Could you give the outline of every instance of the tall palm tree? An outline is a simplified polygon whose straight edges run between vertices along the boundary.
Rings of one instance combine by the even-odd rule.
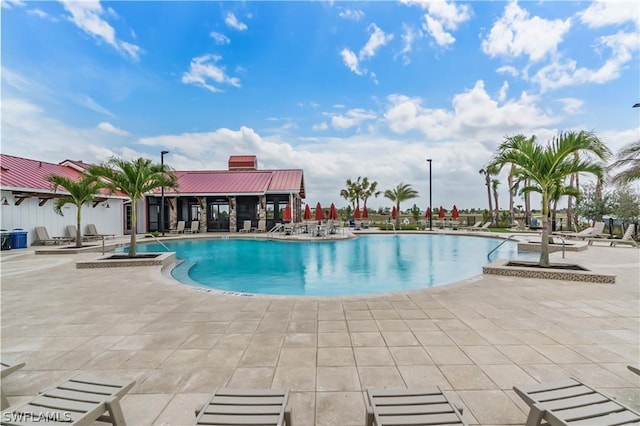
[[[539,264],[544,267],[549,267],[549,230],[548,215],[551,201],[559,193],[576,193],[577,189],[564,186],[564,181],[566,177],[574,173],[590,173],[601,179],[604,173],[604,167],[601,161],[605,161],[610,155],[610,151],[593,133],[583,131],[561,133],[545,146],[535,143],[533,139],[509,138],[501,144],[494,158],[495,163],[503,165],[508,164],[513,164],[517,165],[516,172],[520,177],[529,179],[531,184],[523,190],[527,192],[540,192],[542,200],[542,231],[541,252]],[[576,159],[574,153],[582,154]]]
[[[378,182],[376,181],[369,182],[368,178],[364,177],[362,181],[361,189],[362,191],[363,209],[367,209],[367,202],[369,198],[373,196],[377,198],[381,193],[381,191],[378,191],[377,188]]]
[[[620,152],[616,155],[616,161],[609,166],[609,170],[612,171],[618,169],[619,170],[612,178],[612,182],[618,184],[626,184],[640,179],[640,141],[637,141],[622,148]]]
[[[494,216],[496,221],[496,225],[498,225],[499,217],[498,193],[498,187],[500,183],[501,182],[497,179],[492,179],[491,183],[492,187],[493,197],[494,195],[495,205]]]
[[[514,179],[515,165],[512,164],[507,178],[508,185],[509,191],[509,224],[513,226],[515,218],[514,215],[514,202],[515,194],[514,183]]]
[[[485,184],[487,188],[488,203],[489,209],[488,209],[490,217],[492,222],[492,226],[496,225],[495,221],[493,208],[491,188],[491,184],[492,176],[498,173],[496,165],[489,163],[483,168],[479,170],[479,174],[484,175],[485,177]]]
[[[346,188],[340,191],[340,196],[344,198],[349,201],[352,205],[354,210],[359,206],[359,202],[362,195],[362,188],[361,177],[357,177],[356,181],[352,181],[350,178],[346,180]]]
[[[105,184],[99,179],[94,176],[85,176],[78,180],[73,180],[67,177],[55,174],[51,174],[45,178],[52,184],[54,193],[61,187],[70,194],[60,198],[56,198],[54,202],[54,211],[59,215],[63,216],[62,208],[67,204],[72,204],[77,207],[76,218],[76,228],[75,247],[82,247],[81,216],[82,205],[86,204],[92,201],[99,192],[100,189],[105,187]]]
[[[384,193],[384,197],[396,203],[396,208],[397,212],[395,225],[398,230],[400,226],[400,202],[415,198],[419,196],[418,192],[412,188],[410,184],[405,184],[401,183],[395,188],[386,190]]]
[[[128,195],[131,201],[131,223],[132,229],[130,241],[129,257],[136,257],[136,234],[137,224],[136,203],[145,196],[145,194],[162,187],[169,188],[177,188],[177,177],[166,164],[154,164],[151,160],[140,158],[130,161],[113,157],[104,164],[90,167],[88,171],[90,175],[103,178],[107,180],[106,186],[112,190],[118,190]]]

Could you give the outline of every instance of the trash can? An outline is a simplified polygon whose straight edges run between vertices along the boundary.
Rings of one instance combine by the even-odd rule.
[[[18,249],[27,248],[27,232],[22,229],[18,228],[12,231],[11,236],[11,247],[14,249]]]
[[[0,230],[0,250],[11,250],[11,244],[12,234],[11,232],[4,229]]]

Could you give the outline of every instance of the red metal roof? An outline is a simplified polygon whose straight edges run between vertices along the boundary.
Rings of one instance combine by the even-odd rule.
[[[83,173],[73,168],[68,166],[23,158],[4,154],[0,154],[0,188],[7,190],[53,193],[52,185],[45,179],[48,175],[54,174],[66,177],[75,180],[80,179]],[[109,190],[100,190],[101,194],[107,195]],[[62,193],[67,192],[60,188],[57,192]],[[120,196],[124,196],[124,194],[119,193],[113,195]]]
[[[272,176],[272,172],[258,171],[177,171],[175,173],[178,178],[179,187],[176,191],[165,188],[165,194],[233,194],[248,193],[261,194],[267,191]]]
[[[228,167],[229,171],[234,170],[242,169],[247,170],[257,170],[257,157],[254,155],[233,155],[229,157],[228,163]]]
[[[304,188],[303,171],[300,169],[293,169],[291,170],[272,170],[273,176],[268,189],[269,192],[300,192],[301,197],[305,198]]]

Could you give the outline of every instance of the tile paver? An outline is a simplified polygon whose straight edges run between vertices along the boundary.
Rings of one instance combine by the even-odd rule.
[[[471,424],[494,425],[523,424],[526,408],[511,389],[512,385],[562,379],[573,374],[640,410],[640,379],[626,370],[626,365],[640,360],[639,251],[628,248],[591,247],[583,253],[567,253],[567,259],[605,272],[616,271],[619,280],[613,285],[577,283],[485,276],[478,281],[416,291],[379,295],[317,298],[256,296],[244,297],[194,291],[154,269],[76,270],[72,261],[47,264],[46,272],[29,268],[42,263],[43,256],[35,256],[32,250],[2,252],[0,274],[7,269],[12,274],[2,278],[0,325],[2,354],[28,364],[3,381],[11,403],[23,401],[43,389],[78,372],[138,381],[122,402],[129,424],[183,424],[193,420],[195,406],[205,401],[216,386],[271,388],[290,387],[295,425],[363,425],[366,387],[420,387],[438,385],[465,406],[465,417]],[[79,260],[96,257],[87,253],[73,256]]]

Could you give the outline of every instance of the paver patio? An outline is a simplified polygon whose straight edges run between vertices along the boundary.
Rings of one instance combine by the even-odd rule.
[[[198,291],[172,280],[157,268],[75,269],[75,261],[95,258],[97,254],[35,256],[32,249],[1,253],[1,354],[27,364],[3,383],[12,405],[31,398],[41,389],[81,371],[105,377],[136,379],[137,384],[123,400],[124,414],[130,425],[179,425],[193,423],[195,406],[205,402],[215,387],[290,388],[294,424],[340,426],[365,424],[365,388],[441,386],[450,398],[463,404],[465,419],[471,424],[494,425],[524,424],[527,408],[512,390],[512,386],[575,376],[640,410],[640,377],[627,370],[627,365],[640,362],[640,250],[624,247],[591,247],[585,252],[567,252],[567,259],[598,271],[618,273],[616,285],[486,276],[432,289],[382,295],[343,297],[275,297],[223,295]]]

